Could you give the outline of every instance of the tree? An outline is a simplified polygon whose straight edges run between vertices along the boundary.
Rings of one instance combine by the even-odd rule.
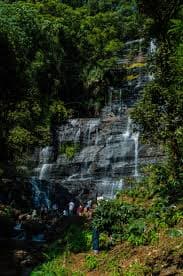
[[[179,14],[182,13],[182,8],[179,0],[176,1],[151,1],[147,3],[146,1],[138,1],[140,9],[146,16],[150,16],[153,19],[152,24],[153,33],[157,40],[156,66],[155,79],[148,85],[147,85],[141,98],[132,112],[133,117],[143,134],[144,138],[148,141],[154,142],[163,146],[166,151],[168,157],[170,170],[169,171],[174,178],[181,178],[180,173],[183,162],[183,142],[181,138],[183,125],[183,117],[182,110],[183,106],[182,73],[183,68],[180,62],[180,57],[177,55],[180,50],[182,43],[182,36],[175,40],[173,36],[177,34],[178,27],[175,28],[175,23],[182,21]]]
[[[32,151],[34,147],[44,145],[55,139],[55,124],[60,124],[60,119],[64,120],[67,113],[65,105],[81,116],[90,113],[98,112],[104,101],[105,91],[111,82],[110,73],[121,54],[123,43],[128,38],[126,33],[130,32],[130,36],[136,37],[138,22],[134,0],[114,1],[61,1],[57,0],[33,1],[13,1],[0,1],[0,42],[1,50],[0,57],[1,61],[0,72],[2,81],[0,85],[0,118],[1,122],[0,131],[1,163],[10,162],[14,163],[24,162],[24,157]],[[90,4],[96,6],[96,10],[90,8]]]
[[[17,3],[9,4],[2,2],[0,4],[0,18],[1,56],[0,54],[1,63],[0,70],[2,81],[0,85],[0,112],[1,124],[0,129],[1,163],[5,164],[9,162],[19,161],[24,162],[24,155],[28,154],[36,146],[49,142],[49,126],[51,121],[52,115],[48,110],[54,99],[59,99],[58,88],[61,71],[60,69],[62,64],[63,50],[59,40],[59,35],[61,27],[61,23],[56,18],[52,18],[45,15],[41,16],[39,12],[40,6],[36,6],[28,3]]]

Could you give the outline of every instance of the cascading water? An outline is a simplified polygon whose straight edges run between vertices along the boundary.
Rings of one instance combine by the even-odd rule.
[[[121,135],[123,136],[125,141],[129,138],[131,133],[130,134],[131,129],[132,121],[130,117],[128,117],[127,126],[126,131]]]
[[[45,208],[50,209],[51,207],[51,202],[49,198],[49,190],[44,183],[41,182],[43,181],[36,179],[38,178],[32,177],[31,180],[33,196],[33,204],[35,208],[40,208],[42,206],[47,207]]]
[[[153,39],[151,39],[149,49],[149,55],[152,60],[153,60],[154,56],[156,52],[157,47],[156,46],[156,41]],[[149,70],[148,75],[148,79],[149,81],[153,81],[154,79],[154,74],[152,70]]]
[[[80,118],[68,120],[64,125],[61,125],[58,131],[58,138],[60,145],[67,144],[75,146],[79,144],[73,158],[68,158],[64,153],[60,154],[55,162],[51,162],[52,150],[48,147],[42,150],[40,155],[39,166],[35,171],[38,171],[37,178],[33,178],[32,186],[35,192],[34,201],[37,206],[42,199],[48,207],[50,206],[49,189],[43,189],[38,185],[44,180],[49,181],[49,188],[52,184],[56,183],[68,191],[80,200],[88,197],[94,197],[101,196],[105,198],[114,198],[117,191],[122,189],[125,185],[125,177],[135,178],[139,177],[139,163],[146,163],[152,160],[152,156],[148,156],[147,152],[145,147],[139,144],[139,133],[133,133],[133,123],[128,114],[128,107],[132,106],[136,100],[139,92],[148,79],[148,73],[145,67],[142,44],[144,40],[136,40],[126,44],[126,52],[130,49],[133,51],[134,46],[137,54],[134,60],[127,60],[125,55],[119,62],[119,66],[127,66],[127,77],[120,87],[109,87],[108,94],[108,100],[106,100],[106,104],[101,111],[99,118]],[[154,42],[151,42],[149,51],[154,53]]]
[[[53,165],[48,163],[51,159],[53,152],[52,153],[53,148],[47,146],[40,151],[39,158],[39,164],[38,168],[35,169],[36,175],[32,177],[30,181],[32,186],[33,201],[33,205],[35,208],[39,208],[42,206],[46,207],[46,208],[50,209],[51,205],[50,196],[50,192],[51,188],[49,184],[49,173],[51,170],[52,166]],[[48,181],[46,182],[43,181]]]
[[[135,158],[134,156],[135,162],[134,177],[138,177],[139,176],[138,169],[138,152],[139,138],[139,133],[134,133],[132,136],[133,141],[134,139],[135,149]]]
[[[156,41],[153,39],[151,39],[150,44],[149,50],[150,54],[151,55],[155,54],[156,50]]]

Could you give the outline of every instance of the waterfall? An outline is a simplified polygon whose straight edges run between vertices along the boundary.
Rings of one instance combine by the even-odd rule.
[[[111,192],[111,196],[110,196],[112,199],[116,197],[116,194],[117,192],[122,190],[124,184],[123,181],[124,183],[123,179],[120,179],[120,180],[113,183],[112,186]]]
[[[131,119],[128,115],[128,108],[131,108],[136,101],[140,90],[142,90],[144,85],[147,80],[152,78],[146,67],[145,58],[151,53],[153,55],[156,49],[155,41],[151,41],[145,57],[143,46],[143,39],[127,42],[125,45],[124,56],[119,60],[118,65],[123,66],[127,69],[127,77],[116,87],[109,87],[105,97],[106,101],[105,105],[102,109],[99,117],[89,118],[80,118],[70,119],[58,128],[59,140],[61,144],[79,144],[78,149],[72,159],[66,158],[65,154],[59,153],[56,163],[52,161],[52,147],[46,147],[40,151],[39,164],[35,171],[34,179],[32,177],[32,183],[35,205],[40,205],[40,201],[46,202],[49,207],[51,203],[50,196],[52,184],[56,184],[68,191],[81,200],[89,195],[94,198],[96,194],[104,198],[114,198],[117,191],[121,190],[128,185],[126,179],[130,177],[136,179],[139,175],[139,165],[142,161],[142,153],[144,157],[143,163],[148,162],[148,158],[144,147],[139,146],[139,133],[132,130],[133,123]],[[131,58],[130,52],[134,52],[134,58]]]
[[[120,106],[118,111],[121,115],[122,113],[123,104],[122,99],[122,90],[120,87],[119,94],[119,98]]]
[[[101,188],[101,194],[104,199],[106,198],[107,199],[114,199],[116,195],[117,192],[121,190],[122,190],[124,184],[123,179],[112,181],[113,180],[109,178],[105,178],[105,180],[104,178],[101,184],[100,182],[100,186],[99,191]],[[105,192],[105,193],[103,192],[104,190]]]
[[[52,165],[53,164],[42,164],[40,171],[39,178],[39,180],[48,180],[49,178],[49,172],[51,171]]]
[[[44,148],[40,151],[39,159],[39,163],[41,164],[44,164],[48,162],[52,155],[52,147],[48,146]]]
[[[138,133],[134,133],[132,136],[133,141],[134,139],[135,148],[135,152],[134,161],[135,165],[134,172],[134,176],[137,177],[139,176],[138,171],[138,153],[139,137],[139,133],[137,132]]]
[[[155,39],[151,39],[149,47],[149,54],[150,58],[151,58],[153,59],[156,52],[157,46],[156,48],[156,43]],[[154,74],[149,68],[148,77],[148,81],[153,81],[154,79]]]
[[[92,138],[94,132],[95,134],[97,130],[100,123],[100,119],[98,118],[92,118],[86,122],[86,129],[83,136],[84,136],[84,139],[87,146],[90,146],[94,142]],[[81,134],[81,128],[80,130],[80,136]]]
[[[49,163],[52,157],[53,153],[53,148],[49,146],[43,148],[40,152],[39,157],[39,165],[35,170],[35,172],[39,172],[38,175],[32,176],[30,180],[31,186],[32,186],[33,204],[35,208],[40,208],[42,205],[48,208],[50,208],[51,207],[50,194],[51,187],[50,186],[49,179],[50,173],[52,169],[53,164]],[[45,182],[43,184],[43,181],[47,181]]]
[[[49,189],[47,187],[43,187],[43,186],[42,182],[34,177],[32,177],[31,180],[33,196],[33,203],[35,208],[40,208],[42,205],[50,209],[51,205],[51,202],[49,198]]]
[[[156,43],[154,39],[151,39],[150,44],[149,51],[152,56],[156,51]]]
[[[96,136],[95,141],[95,145],[98,145],[99,137],[99,130],[97,126],[96,131]]]
[[[79,128],[76,133],[74,140],[74,144],[77,144],[78,143],[80,139],[81,129]]]
[[[129,138],[131,133],[131,128],[130,130],[132,122],[132,121],[130,117],[128,117],[127,126],[126,131],[122,134],[124,138],[125,141]]]
[[[149,81],[153,81],[154,79],[154,74],[150,72],[148,74],[148,79]]]
[[[90,145],[91,134],[92,128],[92,124],[89,124],[88,135],[88,143],[86,144]]]
[[[112,110],[112,106],[113,92],[113,88],[110,87],[109,92],[109,101],[110,113]]]

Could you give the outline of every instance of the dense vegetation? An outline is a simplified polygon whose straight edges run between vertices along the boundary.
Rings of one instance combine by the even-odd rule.
[[[45,252],[46,261],[34,271],[31,275],[88,275],[87,273],[92,272],[101,275],[111,275],[116,276],[121,275],[130,276],[159,275],[163,271],[176,273],[181,276],[182,270],[182,254],[183,244],[182,240],[183,232],[183,213],[182,200],[173,204],[169,203],[164,190],[164,185],[158,183],[155,174],[150,178],[144,179],[143,183],[138,184],[132,189],[119,194],[117,199],[109,201],[102,201],[96,209],[92,225],[87,223],[78,225],[71,225],[62,238],[53,243]],[[91,251],[92,229],[93,226],[100,230],[100,254],[96,256]]]
[[[113,69],[123,52],[124,43],[130,39],[134,39],[144,36],[147,40],[155,39],[157,48],[154,60],[150,61],[154,78],[151,82],[147,84],[138,101],[131,112],[136,128],[140,130],[145,142],[158,145],[164,153],[165,158],[161,164],[152,165],[144,170],[144,178],[134,185],[133,189],[120,193],[114,201],[104,201],[96,208],[92,225],[71,226],[64,238],[56,242],[45,254],[48,261],[31,275],[85,275],[80,272],[67,268],[72,253],[84,252],[90,250],[91,236],[91,226],[97,227],[101,234],[101,242],[105,251],[103,257],[84,254],[84,272],[98,269],[103,273],[101,267],[104,263],[109,275],[159,275],[162,263],[155,266],[148,261],[145,265],[135,261],[125,268],[114,260],[120,256],[125,265],[129,256],[132,260],[135,253],[134,246],[148,248],[149,252],[160,251],[164,258],[170,257],[177,260],[177,273],[182,272],[181,258],[182,242],[178,245],[179,239],[183,234],[182,222],[183,216],[182,202],[183,198],[183,90],[183,20],[183,7],[180,0],[147,1],[143,0],[99,1],[95,0],[85,1],[78,0],[68,1],[47,0],[39,1],[0,1],[0,73],[1,77],[0,94],[0,176],[7,176],[12,165],[12,174],[16,174],[18,166],[22,165],[27,157],[36,146],[54,142],[54,128],[67,118],[76,114],[85,115],[97,115],[104,102],[106,88],[114,82]],[[78,149],[78,145],[61,145],[59,151],[66,154],[71,160]],[[112,243],[120,248],[116,255],[115,251],[108,252],[111,242],[108,236],[112,236]],[[174,249],[162,247],[161,240],[176,247]],[[118,255],[122,249],[129,251],[129,255]]]
[[[183,70],[182,49],[183,34],[182,29],[182,21],[183,9],[181,8],[180,1],[160,1],[159,5],[155,2],[145,3],[145,1],[139,1],[139,5],[140,9],[145,15],[150,17],[149,30],[150,34],[156,39],[158,47],[156,57],[156,61],[154,73],[155,80],[150,83],[145,89],[142,97],[137,104],[133,114],[136,121],[145,139],[150,142],[163,145],[168,161],[167,168],[169,175],[169,182],[170,180],[181,182],[182,177],[183,153],[183,135],[182,130],[183,115],[182,111],[183,105],[182,74]],[[172,186],[177,184],[172,183]]]
[[[138,36],[137,28],[138,24],[135,1],[86,1],[63,1],[51,0],[49,1],[1,1],[0,6],[1,68],[0,101],[1,119],[0,144],[1,158],[0,163],[1,173],[7,174],[6,167],[15,166],[23,164],[27,154],[36,146],[53,143],[54,131],[52,126],[58,124],[67,117],[76,114],[84,115],[97,114],[104,101],[105,90],[112,80],[111,75],[111,70],[115,65],[126,40]]]

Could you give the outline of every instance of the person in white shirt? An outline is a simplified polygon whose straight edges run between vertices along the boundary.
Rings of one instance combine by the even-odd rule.
[[[72,216],[74,211],[75,203],[72,201],[70,201],[69,204],[69,215]]]
[[[65,208],[63,211],[63,216],[68,216],[68,212]]]

